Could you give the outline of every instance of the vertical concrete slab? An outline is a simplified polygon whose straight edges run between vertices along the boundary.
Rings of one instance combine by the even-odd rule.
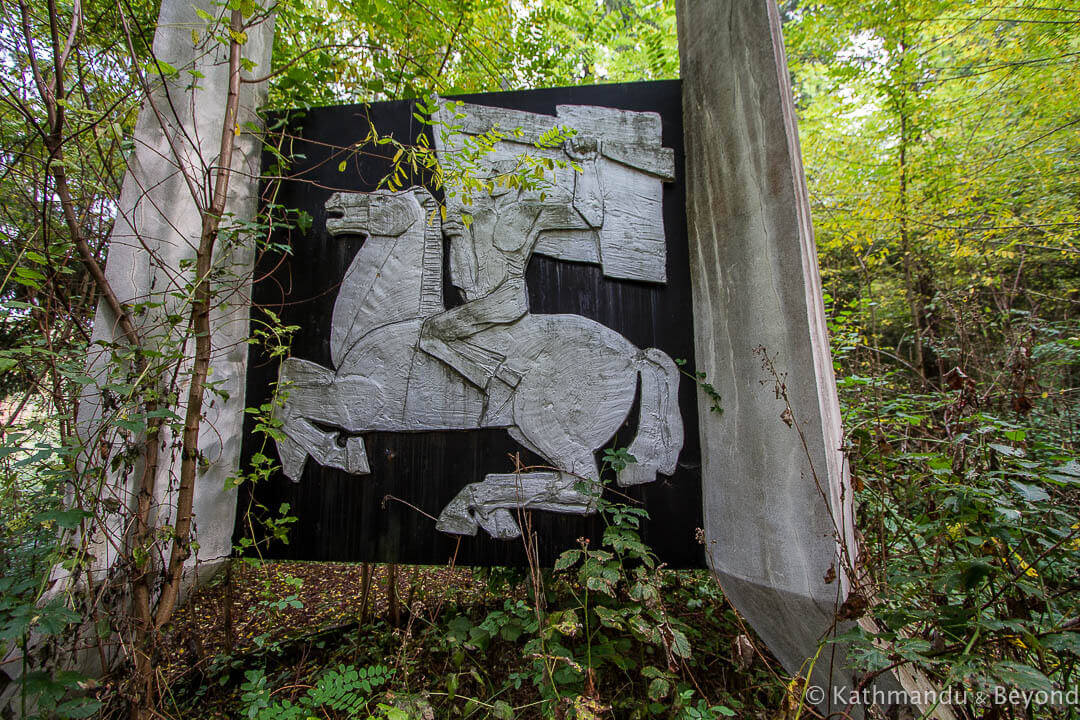
[[[208,23],[197,12],[219,16],[224,7],[210,2],[163,0],[154,37],[154,56],[178,71],[163,83],[159,78],[141,108],[133,136],[134,146],[123,181],[105,272],[121,303],[144,308],[133,316],[147,346],[177,348],[188,331],[185,323],[168,322],[168,314],[187,317],[195,253],[202,223],[191,187],[208,205],[217,166],[229,161],[232,169],[223,228],[253,219],[257,211],[262,139],[244,128],[260,121],[254,111],[265,102],[267,83],[249,80],[269,74],[274,25],[272,16],[248,28],[241,55],[255,64],[243,74],[233,157],[218,158],[228,89],[228,47],[207,35]],[[255,252],[253,237],[223,233],[214,250],[215,297],[211,320],[213,350],[210,381],[216,390],[206,397],[199,443],[203,458],[194,501],[194,526],[199,550],[188,563],[211,569],[230,554],[237,492],[225,488],[225,480],[238,469],[242,436],[250,299],[250,284]],[[110,524],[90,537],[96,570],[105,573],[124,549],[123,532],[135,499],[137,468],[128,478],[109,476],[97,495],[121,508]],[[107,454],[123,450],[118,437],[102,434],[102,388],[97,384],[87,385],[79,406],[79,430],[84,446],[97,455],[87,461],[96,467]],[[180,461],[180,437],[164,433],[156,485],[157,523],[172,522]],[[106,303],[100,302],[95,319],[89,374],[100,381],[106,378],[111,345],[125,342],[116,318]],[[187,357],[176,376],[177,397],[186,398],[193,340],[187,340]]]
[[[680,0],[677,9],[683,95],[689,232],[697,365],[721,396],[722,415],[710,411],[710,398],[700,396],[705,532],[710,563],[726,594],[791,673],[811,674],[815,684],[853,687],[832,644],[818,650],[835,629],[837,611],[849,591],[846,569],[854,555],[851,488],[841,453],[841,421],[826,331],[822,293],[779,18],[772,0]],[[777,376],[762,360],[767,356]]]

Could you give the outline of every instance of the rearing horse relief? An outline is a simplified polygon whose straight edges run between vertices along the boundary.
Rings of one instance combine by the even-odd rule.
[[[658,473],[672,475],[683,444],[683,427],[678,404],[679,371],[660,349],[639,349],[614,330],[577,314],[539,315],[529,313],[524,273],[532,253],[600,265],[608,277],[663,283],[666,277],[660,181],[674,177],[672,151],[661,147],[659,118],[654,114],[584,106],[559,106],[558,117],[461,104],[442,106],[435,119],[445,127],[435,142],[441,165],[453,170],[468,137],[500,127],[509,135],[476,163],[494,176],[520,161],[521,154],[575,163],[538,189],[504,185],[464,206],[460,193],[449,187],[445,224],[431,195],[423,188],[365,193],[336,193],[325,203],[329,236],[360,236],[365,239],[347,271],[334,307],[331,332],[332,370],[295,357],[283,361],[278,378],[286,399],[276,412],[283,436],[277,444],[285,475],[298,482],[308,455],[323,465],[359,475],[369,473],[363,433],[504,428],[514,440],[546,460],[552,469],[489,475],[465,486],[440,514],[436,528],[447,533],[473,535],[480,527],[495,538],[510,539],[521,534],[512,511],[521,508],[580,514],[594,512],[596,495],[586,485],[600,481],[595,454],[626,421],[640,387],[637,433],[628,450],[636,460],[617,474],[622,486],[652,482]],[[449,240],[451,282],[462,291],[464,303],[448,309],[443,298],[443,235]],[[577,131],[557,148],[539,142],[558,120]]]

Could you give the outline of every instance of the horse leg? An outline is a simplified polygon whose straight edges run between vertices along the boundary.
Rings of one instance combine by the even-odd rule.
[[[295,482],[299,482],[308,454],[325,466],[341,469],[351,474],[365,474],[370,472],[362,437],[349,436],[343,444],[339,443],[340,433],[321,430],[311,420],[340,425],[346,424],[347,413],[335,411],[336,400],[344,391],[334,373],[314,363],[290,357],[282,363],[279,379],[279,388],[283,391],[284,401],[274,409],[274,417],[281,422],[282,437],[276,440],[284,474]]]
[[[505,509],[526,506],[531,498],[544,504],[546,509],[561,510],[563,506],[560,502],[559,472],[531,472],[516,474],[488,474],[483,481],[467,485],[441,512],[436,529],[446,533],[475,535],[478,527],[482,527],[492,536],[501,539],[510,539],[519,535],[516,524]]]
[[[363,438],[356,436],[348,436],[343,444],[339,443],[340,433],[321,430],[305,418],[294,418],[281,428],[286,438],[277,442],[284,473],[294,481],[299,481],[307,456],[311,455],[322,465],[343,470],[351,474],[366,474],[370,472]]]
[[[561,461],[557,459],[552,464],[558,470],[488,474],[482,482],[469,484],[449,503],[440,515],[436,529],[452,534],[475,535],[479,526],[496,539],[514,539],[522,533],[510,510],[525,509],[584,515],[594,512],[596,507],[596,494],[591,487],[582,487],[598,482],[598,472],[592,451],[585,448],[562,444]],[[546,457],[557,457],[542,451],[541,446],[557,443],[536,443],[531,441],[522,443]]]

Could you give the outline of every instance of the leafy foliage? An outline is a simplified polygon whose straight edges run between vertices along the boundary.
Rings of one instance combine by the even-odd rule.
[[[861,609],[875,620],[880,631],[855,630],[848,636],[862,645],[861,660],[876,672],[905,663],[922,667],[946,687],[987,692],[996,687],[1061,690],[1074,686],[1077,657],[1070,649],[1075,632],[1080,495],[1076,482],[1076,336],[1078,158],[1075,133],[1076,53],[1080,39],[1074,10],[1034,3],[886,0],[875,4],[840,2],[789,9],[786,32],[797,88],[803,142],[829,313],[863,541]],[[1029,707],[1035,717],[1065,717],[1059,707]],[[959,710],[976,716],[987,708],[974,702]],[[1015,717],[1013,709],[997,708],[993,717]]]
[[[258,720],[305,720],[316,713],[324,714],[328,712],[340,713],[347,717],[355,717],[367,710],[372,696],[376,689],[388,682],[394,672],[385,666],[379,665],[357,668],[352,666],[340,665],[324,672],[297,702],[287,700],[271,702],[267,688],[267,679],[264,673],[258,670],[246,670],[242,699],[246,706],[246,716]]]
[[[634,0],[530,0],[526,2],[459,0],[413,3],[390,0],[315,0],[279,6],[271,106],[287,108],[473,92],[677,77],[678,67],[673,0]]]

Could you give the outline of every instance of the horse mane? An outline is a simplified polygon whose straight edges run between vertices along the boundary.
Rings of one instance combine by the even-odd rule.
[[[422,279],[420,302],[420,311],[422,316],[427,316],[441,312],[445,309],[443,294],[443,237],[438,203],[430,192],[421,185],[411,188],[424,213],[422,220],[425,224]]]

